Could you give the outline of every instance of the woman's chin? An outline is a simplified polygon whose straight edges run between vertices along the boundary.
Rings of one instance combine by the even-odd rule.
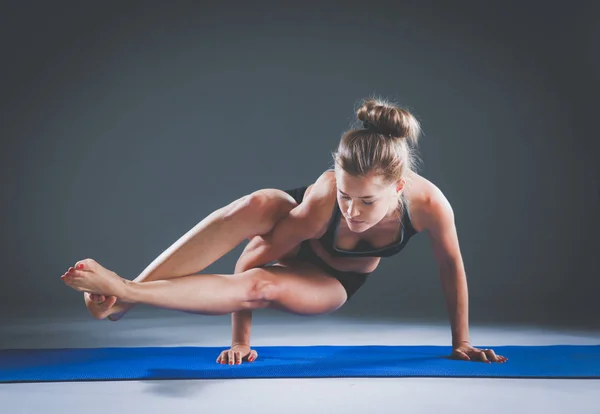
[[[369,225],[365,222],[364,221],[358,222],[347,220],[346,220],[348,228],[352,231],[358,233],[360,233],[364,231],[369,228]]]

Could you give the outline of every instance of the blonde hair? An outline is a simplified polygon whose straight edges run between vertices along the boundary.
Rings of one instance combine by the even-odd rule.
[[[421,129],[419,121],[407,110],[385,100],[370,98],[363,101],[356,113],[358,121],[362,122],[361,127],[353,128],[345,132],[342,136],[337,149],[333,154],[335,167],[340,168],[350,175],[362,177],[372,174],[382,175],[385,182],[392,183],[406,178],[409,171],[415,171],[419,160],[416,151]],[[403,208],[402,201],[399,208]]]

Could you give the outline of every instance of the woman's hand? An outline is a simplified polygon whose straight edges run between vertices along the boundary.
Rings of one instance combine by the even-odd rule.
[[[234,365],[235,364],[241,364],[244,359],[248,362],[254,362],[257,358],[257,351],[251,349],[249,345],[241,344],[234,344],[230,349],[222,351],[216,361],[217,363],[224,364]]]
[[[497,354],[491,349],[481,349],[471,346],[469,342],[463,342],[457,346],[453,346],[453,349],[451,357],[453,359],[457,359],[469,361],[484,362],[489,363],[493,362],[502,363],[506,362],[508,358]]]

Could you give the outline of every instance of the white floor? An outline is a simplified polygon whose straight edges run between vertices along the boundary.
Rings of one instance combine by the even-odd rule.
[[[600,380],[478,379],[443,379],[421,378],[375,379],[342,378],[338,379],[214,380],[145,381],[6,384],[0,385],[0,413],[28,413],[110,413],[127,411],[133,413],[303,413],[461,413],[590,413],[600,414]],[[159,311],[154,313],[135,313],[117,323],[91,320],[80,313],[70,318],[27,319],[3,321],[0,348],[38,348],[128,346],[225,346],[230,338],[229,317],[204,317]],[[428,324],[391,321],[354,320],[337,316],[310,318],[264,312],[254,318],[253,345],[378,344],[412,344],[449,345],[448,324]],[[474,345],[493,345],[600,344],[600,332],[553,330],[525,326],[515,327],[498,326],[488,327],[472,325],[471,332]]]

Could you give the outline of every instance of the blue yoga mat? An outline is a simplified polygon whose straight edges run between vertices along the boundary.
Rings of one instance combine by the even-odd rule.
[[[215,363],[217,356],[225,348],[217,347],[161,347],[0,350],[0,382],[25,382],[172,379],[276,378],[373,377],[473,377],[522,378],[600,378],[600,345],[556,345],[552,346],[505,346],[493,347],[496,352],[509,358],[505,364],[490,364],[452,360],[447,357],[452,349],[445,346],[304,346],[256,347],[259,357],[255,362],[229,366]]]

